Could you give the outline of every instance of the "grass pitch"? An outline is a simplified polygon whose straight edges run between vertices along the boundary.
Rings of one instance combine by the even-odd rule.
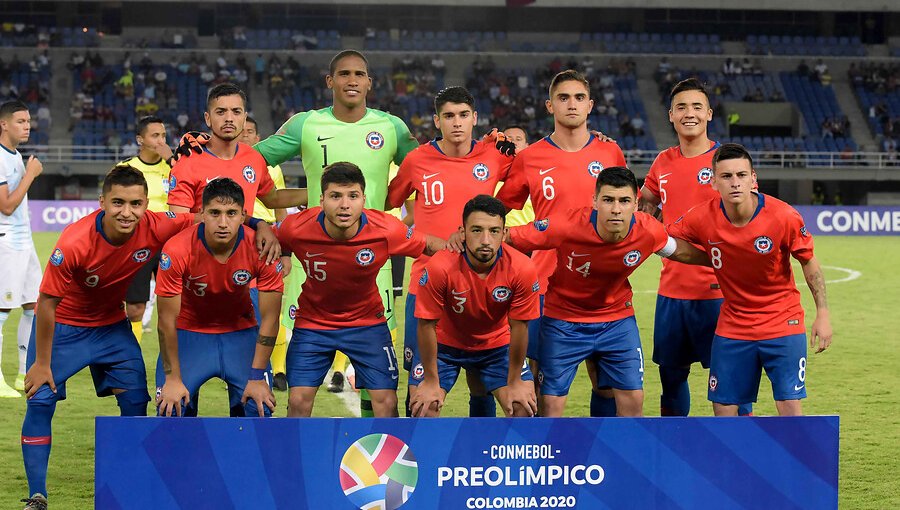
[[[898,448],[900,444],[900,371],[900,280],[889,253],[896,253],[897,239],[892,237],[817,237],[817,256],[825,267],[835,343],[825,354],[809,355],[807,383],[810,397],[803,403],[806,414],[836,414],[841,416],[840,507],[845,508],[900,508],[900,492]],[[114,398],[96,399],[88,371],[83,371],[67,382],[68,400],[59,403],[53,425],[53,448],[48,476],[48,486],[54,509],[80,509],[93,508],[94,415],[119,415]],[[25,409],[25,399],[0,399],[0,508],[16,508],[27,491],[19,441]],[[660,264],[655,256],[630,279],[635,291],[635,306],[645,352],[652,352],[653,311]],[[2,374],[11,385],[17,370],[15,334],[20,311],[13,312],[3,331]],[[206,416],[226,416],[228,412],[224,385],[216,379],[203,387],[201,413]],[[706,372],[696,365],[691,375],[692,415],[711,416],[711,407],[706,398]],[[567,412],[568,416],[588,416],[589,381],[581,369],[570,394]],[[659,375],[648,355],[645,359],[645,415],[659,415]],[[322,390],[317,399],[314,416],[351,416],[343,401]],[[466,416],[468,396],[462,381],[448,397],[443,413],[448,416]],[[152,387],[158,350],[156,332],[144,334],[143,348],[149,380]],[[769,384],[764,377],[760,390],[760,401],[753,411],[758,415],[774,415],[775,411]],[[34,234],[40,260],[47,261],[58,234]],[[807,326],[811,324],[814,307],[798,266],[794,266],[808,315]],[[278,416],[285,416],[287,394],[278,392]],[[405,395],[405,377],[401,377],[400,396]],[[402,297],[396,308],[403,311]]]

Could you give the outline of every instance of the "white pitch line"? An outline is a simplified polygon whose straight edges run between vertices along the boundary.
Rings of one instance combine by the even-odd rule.
[[[342,401],[349,412],[356,417],[360,417],[360,399],[357,391],[353,390],[345,378],[344,391],[337,393],[331,393]],[[330,370],[326,377],[326,381],[330,381],[332,373]],[[323,387],[327,392],[327,383]]]
[[[851,269],[834,266],[821,265],[822,269],[829,269],[839,271],[846,273],[845,277],[833,280],[826,280],[826,284],[842,283],[852,281],[858,279],[862,276],[862,272]],[[633,291],[633,293],[657,293],[657,290],[639,290],[637,291]],[[799,283],[803,283],[802,279]]]

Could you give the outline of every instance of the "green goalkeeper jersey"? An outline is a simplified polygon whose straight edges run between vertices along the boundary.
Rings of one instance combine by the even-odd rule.
[[[329,164],[341,161],[351,162],[359,166],[366,180],[366,208],[384,210],[387,193],[390,165],[392,161],[399,165],[407,154],[419,145],[404,122],[394,115],[370,108],[359,121],[352,123],[340,121],[334,116],[332,107],[295,114],[273,135],[255,145],[255,149],[262,154],[270,166],[278,165],[296,156],[301,158],[307,181],[310,207],[319,205],[321,193],[320,181],[323,169]]]

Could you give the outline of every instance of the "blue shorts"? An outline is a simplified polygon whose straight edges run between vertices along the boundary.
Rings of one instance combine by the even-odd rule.
[[[735,340],[715,335],[712,347],[712,364],[710,368],[708,398],[712,402],[723,404],[737,404],[757,401],[761,372],[763,368],[771,381],[774,400],[778,401],[802,399],[806,397],[805,383],[806,373],[806,334],[798,334],[760,341]]]
[[[637,390],[643,388],[643,356],[636,319],[632,316],[615,321],[595,323],[578,323],[543,317],[541,323],[541,362],[538,378],[542,395],[563,396],[567,395],[576,373],[578,365],[587,358],[595,363],[602,386],[622,390]]]
[[[216,376],[228,384],[229,408],[240,405],[245,387],[249,378],[257,342],[258,327],[253,327],[226,333],[204,333],[178,329],[178,353],[183,383],[192,396],[197,395],[201,386]],[[158,396],[165,381],[161,357],[158,357],[156,372],[156,388]],[[258,416],[255,402],[251,400],[245,405],[245,416]],[[267,367],[266,380],[271,387],[272,376],[271,367]],[[265,405],[264,412],[267,417],[272,413]]]
[[[397,390],[399,373],[390,333],[386,322],[372,326],[356,327],[333,330],[323,330],[303,328],[294,328],[286,357],[288,386],[318,387],[322,384],[331,365],[336,351],[341,351],[348,356],[356,372],[356,388],[374,390],[387,389]]]
[[[541,316],[536,319],[530,320],[528,323],[528,339],[527,358],[537,361],[539,360],[540,348],[540,338]],[[544,296],[542,293],[539,297],[541,315],[543,314],[544,306]]]
[[[438,343],[437,364],[441,388],[449,393],[457,381],[461,369],[477,372],[488,393],[507,386],[509,369],[509,345],[491,349],[472,351],[465,350]],[[408,384],[414,386],[418,386],[424,377],[424,370],[417,352],[412,362],[414,367],[409,375]],[[521,369],[521,376],[523,380],[532,381],[533,377],[526,360]]]
[[[140,347],[134,336],[129,321],[124,320],[110,325],[98,327],[81,327],[55,323],[51,356],[51,371],[58,390],[55,394],[47,385],[40,387],[31,400],[50,401],[64,400],[66,396],[66,381],[85,367],[90,367],[91,373],[97,396],[102,397],[112,395],[112,389],[143,391],[146,395],[146,401],[151,400],[147,388],[147,377]],[[35,328],[38,321],[34,321],[28,349],[26,365],[30,369],[36,358]]]
[[[405,308],[404,339],[404,362],[403,366],[405,370],[409,372],[412,367],[412,362],[413,358],[418,356],[417,325],[418,319],[414,316],[416,300],[416,294],[407,293]]]
[[[656,302],[653,342],[653,361],[662,367],[688,367],[693,363],[699,361],[704,368],[709,368],[712,343],[723,299],[695,300],[675,299],[659,295]]]

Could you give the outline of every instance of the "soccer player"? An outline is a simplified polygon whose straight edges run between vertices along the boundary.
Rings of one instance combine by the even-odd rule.
[[[455,383],[461,368],[472,369],[481,379],[486,390],[497,396],[506,416],[532,416],[538,411],[532,376],[525,360],[528,339],[527,321],[539,318],[539,285],[535,268],[529,258],[502,242],[507,230],[505,226],[506,207],[498,200],[483,193],[466,202],[462,213],[463,225],[459,228],[465,235],[465,251],[461,253],[442,251],[430,259],[417,282],[419,289],[415,312],[418,323],[419,346],[413,357],[409,380],[412,416],[439,416],[444,399]]]
[[[239,141],[247,118],[246,96],[242,90],[230,83],[222,83],[211,88],[207,97],[207,110],[204,114],[205,121],[211,132],[211,136],[203,149],[203,153],[189,158],[180,158],[172,168],[169,188],[168,203],[172,212],[199,212],[201,208],[202,192],[207,183],[218,177],[228,177],[239,183],[244,191],[247,214],[253,216],[255,198],[259,197],[266,206],[274,209],[305,205],[307,193],[305,189],[276,189],[267,169],[267,164],[260,154]]]
[[[158,296],[160,353],[156,373],[158,413],[163,416],[182,415],[182,402],[189,407],[191,398],[209,378],[219,377],[237,391],[237,401],[230,401],[230,407],[244,405],[245,416],[265,416],[274,411],[275,401],[270,388],[269,359],[276,339],[283,286],[279,264],[268,264],[258,258],[253,231],[244,225],[244,196],[241,187],[230,178],[217,178],[208,183],[203,192],[202,223],[180,233],[167,242],[160,257],[160,269],[156,291]],[[260,321],[258,325],[248,286],[253,278],[258,281]]]
[[[388,189],[387,208],[399,207],[415,192],[415,201],[407,204],[406,224],[415,223],[418,231],[444,238],[459,230],[458,219],[468,201],[478,194],[492,194],[501,180],[505,179],[513,159],[496,149],[493,141],[473,141],[473,130],[477,121],[474,98],[464,87],[449,87],[437,93],[434,100],[434,123],[441,133],[441,137],[419,147],[408,155],[401,165],[398,174],[391,182]],[[413,261],[405,311],[404,368],[409,372],[416,352],[417,322],[414,314],[419,285],[417,281],[429,257],[424,254]],[[470,416],[497,416],[494,399],[482,386],[480,377],[467,370],[467,380],[471,389]]]
[[[691,364],[700,361],[702,368],[709,368],[711,346],[722,301],[722,293],[712,267],[688,265],[669,260],[663,260],[655,314],[653,360],[658,365],[662,389],[659,412],[663,416],[688,416],[690,409],[690,395],[688,380]],[[671,224],[694,206],[719,196],[712,186],[712,157],[720,144],[708,138],[707,127],[713,116],[706,90],[695,77],[676,83],[670,94],[669,119],[677,133],[679,144],[660,153],[650,168],[641,191],[641,210],[654,216],[662,215],[663,224]],[[741,411],[742,415],[750,414],[752,406],[748,404]]]
[[[534,143],[517,155],[506,182],[496,195],[509,209],[522,209],[527,199],[531,198],[536,218],[542,220],[571,208],[591,206],[596,177],[606,167],[626,165],[624,155],[616,143],[600,139],[588,130],[587,119],[593,107],[589,84],[582,74],[572,70],[564,70],[553,77],[549,89],[549,99],[545,101],[547,110],[554,118],[554,130],[552,134]],[[542,293],[548,292],[548,279],[555,269],[556,257],[553,250],[541,250],[532,254],[540,280]],[[609,390],[591,398],[591,416],[615,416],[615,401]],[[530,336],[528,356],[532,361],[531,370],[537,374],[539,367],[540,337]],[[596,375],[590,372],[595,380]]]
[[[531,226],[514,227],[510,231],[510,244],[527,251],[556,247],[557,264],[546,297],[544,314],[541,320],[540,370],[539,375],[543,415],[557,417],[563,414],[568,392],[579,364],[584,360],[594,363],[605,384],[612,388],[618,416],[642,416],[643,355],[632,302],[632,293],[628,276],[653,253],[695,263],[709,263],[706,254],[688,243],[670,238],[661,224],[648,215],[637,211],[637,182],[632,172],[624,167],[608,167],[597,177],[592,207],[574,208]]]
[[[139,147],[138,155],[122,162],[142,172],[147,182],[148,190],[148,211],[165,212],[169,210],[167,198],[173,152],[166,142],[166,128],[162,120],[155,116],[146,116],[139,119],[136,128],[136,142]],[[151,281],[158,266],[157,255],[146,264],[134,279],[126,294],[126,312],[136,338],[140,344],[143,333],[143,321],[151,295]]]
[[[778,415],[802,415],[801,399],[806,397],[805,385],[807,360],[804,314],[790,262],[790,256],[799,261],[817,308],[809,339],[818,354],[830,346],[832,335],[824,278],[818,261],[813,252],[813,241],[799,213],[787,204],[775,198],[755,191],[756,175],[750,155],[743,146],[728,143],[719,146],[712,159],[712,185],[721,197],[698,204],[668,228],[670,234],[706,249],[724,296],[712,345],[708,395],[717,416],[736,416],[739,403],[756,402],[761,372],[764,368],[771,382]]]
[[[42,164],[35,156],[30,156],[26,164],[17,148],[28,140],[30,133],[30,115],[27,105],[14,99],[0,105],[0,178],[0,267],[8,268],[0,284],[0,350],[2,350],[3,328],[12,309],[22,306],[23,312],[18,324],[17,337],[19,364],[18,374],[12,387],[8,386],[0,374],[0,397],[19,398],[20,394],[16,390],[24,389],[25,360],[41,276],[41,271],[32,237],[28,208],[27,191],[42,171]]]
[[[23,456],[31,497],[27,502],[33,508],[46,507],[46,474],[51,445],[51,424],[57,401],[66,399],[65,381],[85,367],[90,367],[98,397],[115,395],[122,416],[144,416],[150,399],[141,351],[122,308],[126,291],[134,277],[167,240],[194,222],[194,215],[147,211],[147,183],[142,173],[126,165],[113,167],[104,179],[99,210],[68,226],[61,235],[46,267],[36,307],[36,316],[28,351],[25,390],[28,398],[21,439]],[[278,257],[272,251],[278,244],[271,231],[266,231],[264,244],[264,222],[258,222],[257,247],[268,246],[267,261]]]
[[[521,210],[509,210],[506,216],[506,225],[510,227],[524,225],[534,221],[534,208],[529,197],[523,206]],[[516,153],[520,153],[529,145],[527,137],[527,133],[523,127],[516,125],[512,125],[503,130],[506,139],[515,144],[515,149]],[[538,321],[530,321],[529,328],[537,325]],[[500,186],[497,187],[498,192]]]
[[[416,257],[424,253],[432,254],[444,246],[444,241],[415,231],[387,213],[364,208],[366,183],[360,168],[351,163],[339,162],[327,166],[320,180],[320,206],[287,217],[277,231],[282,247],[287,248],[302,261],[307,277],[297,303],[295,326],[287,355],[287,375],[290,388],[288,416],[310,416],[318,387],[323,381],[337,349],[347,354],[355,367],[357,387],[366,389],[370,392],[373,412],[376,417],[397,416],[397,384],[399,375],[396,358],[376,280],[381,268],[392,254]]]

